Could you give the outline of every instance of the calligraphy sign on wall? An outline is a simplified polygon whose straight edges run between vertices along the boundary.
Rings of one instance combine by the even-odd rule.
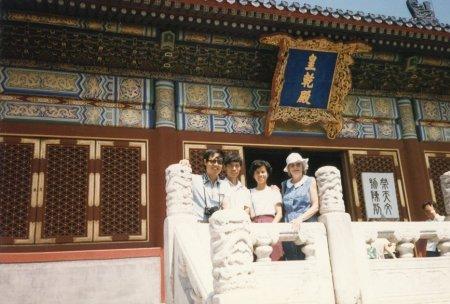
[[[393,173],[383,173],[365,172],[361,174],[366,214],[367,219],[392,219],[399,220],[399,214],[395,184],[394,175]]]
[[[292,120],[302,125],[308,125],[319,124],[324,128],[329,138],[335,138],[342,128],[342,114],[344,107],[344,99],[351,88],[351,77],[349,67],[353,62],[351,55],[357,52],[366,52],[372,50],[368,45],[361,43],[352,43],[332,42],[323,38],[306,40],[295,38],[285,34],[277,34],[261,37],[260,42],[275,45],[279,47],[278,61],[272,82],[272,88],[270,105],[266,121],[265,132],[267,136],[271,134],[277,120],[287,121]]]

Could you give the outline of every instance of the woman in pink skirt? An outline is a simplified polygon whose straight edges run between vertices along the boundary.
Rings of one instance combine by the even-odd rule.
[[[251,163],[250,172],[257,184],[256,188],[250,189],[251,197],[251,215],[253,223],[279,223],[282,217],[282,199],[280,191],[276,189],[272,189],[267,183],[268,178],[271,173],[272,168],[268,162],[263,160],[256,160]],[[270,257],[271,257],[272,261],[279,261],[283,256],[283,250],[280,242],[273,246],[273,251]]]

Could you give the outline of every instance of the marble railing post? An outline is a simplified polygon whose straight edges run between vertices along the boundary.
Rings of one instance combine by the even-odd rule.
[[[399,253],[399,258],[410,258],[414,257],[414,253],[415,243],[420,237],[420,231],[417,229],[410,229],[408,230],[396,230],[393,235],[393,236],[389,238],[389,241],[396,243],[396,249]]]
[[[441,186],[441,190],[442,190],[445,207],[446,216],[446,220],[450,220],[450,171],[449,171],[444,173],[444,174],[440,176]]]
[[[258,229],[258,227],[255,227],[252,236],[253,236],[254,252],[257,258],[256,262],[270,262],[271,260],[270,256],[273,250],[272,245],[276,244],[279,239],[279,235],[276,231],[272,231],[269,229]]]
[[[445,240],[444,240],[440,242],[439,241],[438,248],[440,252],[440,256],[450,256],[450,238]]]
[[[253,248],[250,226],[250,220],[247,214],[242,210],[225,209],[215,212],[210,218],[211,250],[211,254],[213,270],[213,286],[214,290],[213,303],[217,304],[236,303],[257,303],[252,292],[254,288]]]
[[[440,256],[450,256],[450,229],[446,228],[440,233],[439,238],[438,248],[440,253]]]
[[[173,164],[167,168],[165,172],[166,176],[166,212],[167,216],[164,222],[164,265],[165,279],[166,303],[170,304],[174,304],[174,291],[173,286],[174,280],[173,275],[174,271],[173,267],[174,263],[173,259],[174,255],[174,228],[177,223],[186,222],[186,221],[194,223],[193,209],[192,192],[191,184],[192,178],[192,169],[188,166],[177,164]]]
[[[314,232],[305,228],[305,226],[301,226],[298,232],[297,238],[293,241],[297,246],[303,245],[301,249],[305,256],[305,260],[308,260],[316,258],[316,246],[314,236]]]
[[[315,174],[317,181],[319,197],[319,206],[320,214],[319,221],[325,225],[327,232],[327,236],[333,280],[336,304],[351,304],[360,303],[361,299],[361,288],[355,261],[356,259],[354,251],[352,249],[354,244],[350,216],[346,213],[343,199],[340,173],[337,168],[330,166],[326,166],[318,169]]]

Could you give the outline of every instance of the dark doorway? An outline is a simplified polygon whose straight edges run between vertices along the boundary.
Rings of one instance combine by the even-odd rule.
[[[281,149],[254,147],[244,147],[244,155],[247,175],[246,180],[248,189],[254,188],[256,184],[252,176],[247,173],[253,160],[259,159],[266,160],[271,164],[273,171],[268,181],[269,186],[270,185],[274,184],[281,188],[281,182],[289,178],[288,176],[284,171],[286,157],[292,152],[297,152],[301,154],[303,158],[309,158],[309,168],[306,175],[314,176],[316,170],[323,166],[335,166],[341,171],[342,183],[344,184],[343,166],[344,152],[342,151],[314,151],[295,148],[279,148]],[[345,190],[344,193],[344,201],[347,202],[345,195]]]

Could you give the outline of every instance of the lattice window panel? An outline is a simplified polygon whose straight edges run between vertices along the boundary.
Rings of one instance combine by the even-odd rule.
[[[41,164],[42,179],[40,187],[41,194],[38,199],[39,212],[36,233],[38,243],[60,243],[92,241],[92,220],[93,214],[92,205],[93,177],[89,172],[90,162],[94,157],[95,142],[91,141],[59,140],[44,140],[41,149]]]
[[[208,149],[205,148],[203,149],[190,149],[189,152],[189,160],[192,168],[192,172],[195,174],[201,174],[205,173],[205,169],[203,160],[203,156],[204,152]]]
[[[354,193],[356,206],[355,210],[355,215],[358,220],[367,220],[364,199],[364,195],[363,191],[361,173],[366,172],[377,172],[381,173],[386,172],[393,172],[395,181],[401,180],[401,172],[398,163],[397,154],[393,152],[369,151],[371,152],[361,151],[349,151],[350,156],[351,172],[353,183],[353,191]],[[399,211],[400,220],[408,218],[403,195],[403,188],[397,182],[396,187],[396,192]]]
[[[147,227],[147,165],[146,144],[142,142],[104,142],[89,140],[55,139],[22,139],[18,137],[0,137],[0,219],[0,245],[8,245],[42,243],[60,243],[129,240],[148,240]]]
[[[29,244],[34,242],[34,230],[36,211],[36,203],[37,195],[36,190],[38,179],[36,164],[39,154],[39,140],[33,139],[0,137],[0,244],[4,245],[9,244]]]
[[[450,171],[450,154],[426,153],[425,155],[428,169],[428,173],[433,200],[436,204],[437,212],[440,214],[446,214],[445,210],[445,206],[442,192],[440,180],[440,176],[446,172]]]
[[[96,200],[96,206],[98,206],[98,215],[94,225],[95,241],[138,240],[142,240],[147,238],[147,210],[146,187],[147,173],[146,164],[146,148],[144,143],[124,142],[97,142],[97,157],[100,161],[101,167],[98,177],[99,181],[98,196]]]
[[[246,172],[245,167],[245,163],[242,146],[217,145],[211,146],[204,144],[184,144],[184,158],[189,159],[192,169],[193,174],[204,174],[205,170],[203,159],[204,152],[208,149],[221,149],[225,154],[234,152],[240,155],[243,160],[243,164],[241,172],[241,181],[245,186],[245,174]],[[222,173],[220,178],[224,178],[224,174]]]

